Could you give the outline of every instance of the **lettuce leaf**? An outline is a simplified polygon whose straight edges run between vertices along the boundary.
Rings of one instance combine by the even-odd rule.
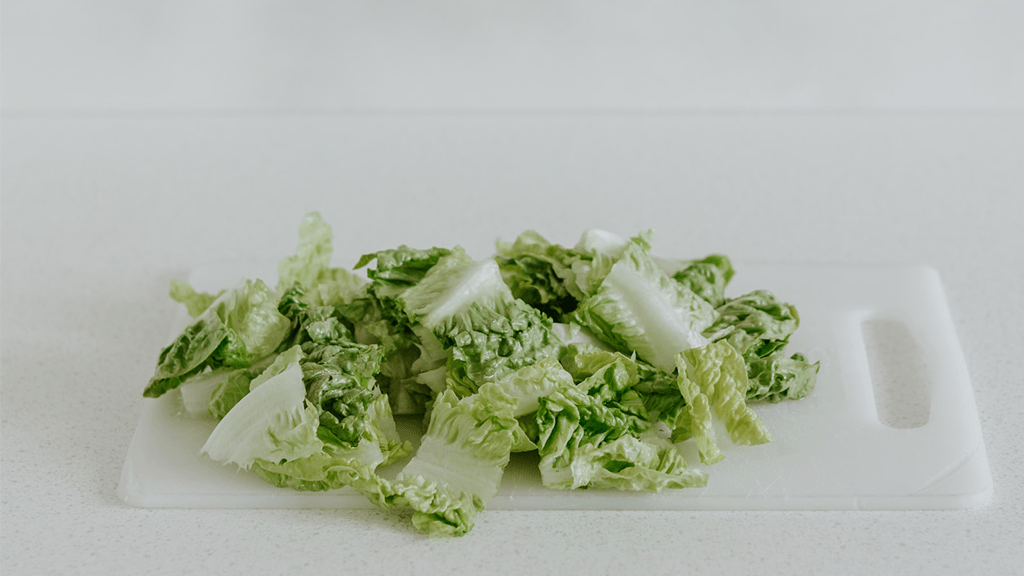
[[[598,368],[587,370],[588,375],[578,383],[565,384],[540,400],[536,419],[542,481],[545,486],[558,489],[597,488],[658,491],[667,488],[702,486],[708,480],[704,472],[688,469],[682,456],[672,444],[654,432],[641,399],[632,388],[640,381],[634,361],[616,353],[599,352],[578,365],[594,367],[603,360],[604,364]]]
[[[301,365],[308,392],[307,399],[319,409],[320,425],[334,436],[341,446],[355,446],[362,436],[368,421],[367,412],[369,405],[380,393],[376,386],[375,376],[378,372],[383,355],[383,349],[376,345],[361,345],[341,337],[333,329],[339,321],[333,319],[310,325],[311,340],[302,345],[304,356]]]
[[[575,275],[572,270],[572,264],[582,256],[574,251],[552,243],[536,232],[526,231],[519,235],[513,243],[498,241],[496,245],[497,251],[495,258],[499,265],[502,277],[511,290],[514,297],[539,310],[555,320],[563,319],[576,308],[578,301],[568,288],[575,284]]]
[[[441,258],[449,254],[452,250],[436,247],[424,250],[411,248],[405,245],[396,248],[363,255],[355,266],[357,270],[376,260],[375,267],[368,270],[367,275],[371,280],[369,291],[377,301],[383,316],[399,324],[403,323],[405,318],[400,309],[396,308],[395,302],[405,291],[419,283]]]
[[[224,291],[213,294],[202,292],[197,292],[189,283],[178,280],[171,280],[169,293],[172,299],[179,303],[185,305],[190,317],[195,318],[202,314]]]
[[[754,411],[746,406],[745,399],[748,386],[746,367],[741,356],[728,342],[720,341],[701,348],[684,351],[677,358],[677,368],[680,390],[690,408],[691,424],[691,434],[696,439],[702,459],[706,462],[717,461],[721,456],[714,441],[709,408],[713,408],[716,416],[723,421],[733,443],[750,445],[771,442],[770,434]]]
[[[278,291],[283,292],[294,285],[307,289],[314,288],[329,267],[333,249],[331,228],[322,218],[319,213],[313,212],[304,217],[299,226],[299,243],[295,254],[282,260],[278,267],[279,280]]]
[[[717,308],[726,302],[725,291],[727,285],[734,275],[734,269],[729,258],[723,255],[710,255],[702,259],[689,262],[683,269],[672,274],[672,278]]]
[[[474,261],[459,248],[440,259],[418,284],[401,295],[398,300],[410,323],[417,324],[430,331],[446,355],[445,385],[461,396],[473,394],[482,384],[490,382],[546,356],[557,353],[562,343],[553,335],[551,319],[512,296],[511,291],[502,279],[499,268],[493,259]],[[440,359],[440,349],[424,349],[425,354]],[[417,330],[421,343],[430,344],[429,335]]]
[[[317,437],[318,409],[305,401],[305,388],[302,378],[302,370],[296,362],[246,395],[224,416],[201,449],[202,453],[221,463],[234,463],[247,470],[258,459],[273,461],[287,461],[310,456],[319,452],[323,447],[323,442]]]
[[[398,497],[395,502],[414,509],[413,523],[420,530],[430,534],[449,535],[463,535],[472,528],[474,518],[497,492],[504,469],[509,460],[518,423],[512,415],[517,402],[492,383],[482,386],[476,394],[461,399],[450,390],[445,391],[435,400],[427,430],[413,459],[405,466],[394,484]]]
[[[746,395],[747,401],[764,401],[776,403],[785,399],[796,400],[806,397],[813,391],[816,383],[816,377],[820,366],[819,362],[811,363],[801,354],[797,353],[787,358],[780,353],[764,358],[760,358],[750,363],[748,369],[749,386]]]
[[[208,368],[214,369],[226,366],[234,368],[247,367],[274,352],[289,334],[291,321],[277,311],[278,297],[260,280],[244,280],[232,290],[221,295],[201,314],[168,346],[160,354],[155,372],[144,392],[145,397],[157,397]]]
[[[772,355],[785,347],[790,337],[799,326],[799,316],[795,307],[777,300],[772,293],[765,290],[758,290],[726,302],[716,310],[718,316],[713,323],[704,330],[704,335],[712,341],[726,340],[749,362]]]
[[[628,243],[621,258],[613,265],[594,293],[581,303],[575,314],[576,320],[618,351],[628,354],[635,352],[637,356],[663,371],[670,372],[675,368],[675,355],[684,350],[705,345],[708,341],[701,333],[715,322],[715,311],[711,305],[665,274],[651,258],[645,242],[635,240]]]

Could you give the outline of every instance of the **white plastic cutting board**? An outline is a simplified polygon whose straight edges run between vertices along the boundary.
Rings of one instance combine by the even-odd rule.
[[[763,287],[798,307],[802,324],[787,349],[821,361],[816,390],[802,401],[752,405],[774,436],[772,444],[753,447],[732,446],[723,432],[717,435],[726,459],[706,468],[710,478],[705,488],[666,491],[659,494],[606,491],[554,491],[541,486],[536,455],[513,454],[499,492],[487,507],[493,509],[571,509],[718,510],[903,509],[963,508],[985,504],[991,498],[991,478],[969,379],[937,272],[918,266],[737,265],[737,274],[729,288],[730,296]],[[216,421],[184,415],[180,395],[170,394],[158,399],[146,399],[140,423],[129,447],[118,495],[129,504],[146,507],[290,508],[373,507],[366,499],[348,489],[319,493],[307,493],[273,487],[254,475],[212,461],[198,454]],[[276,280],[276,270],[258,263],[198,268],[190,279],[197,289],[210,291],[232,286],[244,276]],[[419,430],[419,419],[399,419],[400,432],[414,440]],[[885,332],[866,346],[865,326]],[[695,450],[683,448],[690,466],[700,466]],[[183,310],[174,327],[176,332],[188,322]],[[397,473],[400,463],[382,473]]]

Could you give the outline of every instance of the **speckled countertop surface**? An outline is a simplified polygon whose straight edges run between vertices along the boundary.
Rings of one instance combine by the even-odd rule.
[[[1019,114],[722,114],[709,115],[330,115],[287,116],[141,115],[6,116],[2,134],[2,483],[2,566],[4,574],[135,574],[323,572],[361,574],[538,573],[981,574],[1020,573],[1024,549],[1024,455],[1021,449],[1024,359],[1024,260],[1020,216],[1024,211],[1024,117]],[[123,459],[144,402],[141,392],[176,309],[165,293],[168,281],[205,262],[287,254],[293,248],[297,222],[308,210],[319,210],[334,227],[336,254],[355,255],[387,245],[463,245],[472,252],[487,253],[493,241],[531,227],[560,242],[572,242],[583,228],[602,227],[626,233],[654,227],[660,243],[689,256],[721,251],[742,262],[930,263],[940,272],[972,379],[995,486],[993,501],[983,508],[951,511],[729,512],[486,511],[468,537],[450,540],[426,539],[409,528],[407,517],[374,511],[318,510],[164,510],[127,507],[115,495]]]

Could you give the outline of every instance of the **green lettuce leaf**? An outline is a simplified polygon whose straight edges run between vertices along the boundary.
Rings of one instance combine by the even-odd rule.
[[[776,354],[765,358],[760,358],[750,363],[748,367],[749,386],[746,395],[747,402],[764,401],[775,403],[785,399],[796,400],[808,396],[814,389],[817,373],[820,366],[819,362],[811,363],[801,354],[794,354],[788,358],[781,354]]]
[[[363,441],[354,449],[347,449],[326,443],[322,451],[302,458],[284,462],[257,459],[252,466],[252,470],[267,482],[279,487],[303,491],[320,491],[340,489],[349,486],[380,507],[387,508],[393,504],[396,495],[389,481],[379,476],[375,470],[382,460],[376,443]]]
[[[215,294],[195,291],[191,285],[185,282],[178,280],[171,280],[170,289],[170,295],[172,299],[186,306],[188,312],[191,317],[195,318],[202,314],[218,297],[224,293],[223,290]]]
[[[680,389],[690,407],[694,426],[702,429],[693,431],[693,436],[698,439],[698,447],[702,448],[700,438],[708,438],[713,445],[712,431],[709,426],[710,419],[706,413],[708,405],[714,409],[715,415],[723,421],[734,444],[758,444],[771,442],[771,436],[755,412],[746,406],[745,399],[748,386],[746,367],[741,356],[728,342],[720,341],[701,348],[686,350],[677,357],[677,367]],[[706,446],[708,460],[715,460],[715,447]],[[701,449],[702,460],[706,450]],[[694,393],[695,386],[699,392]]]
[[[221,295],[168,346],[160,352],[155,373],[143,393],[147,397],[157,397],[207,368],[216,369],[224,366],[236,368],[247,367],[274,352],[288,335],[292,322],[277,311],[278,297],[260,280],[245,280],[232,290]]]
[[[671,442],[650,433],[641,439],[628,434],[602,444],[583,444],[574,452],[572,463],[569,468],[556,471],[549,470],[547,475],[551,488],[580,488],[659,492],[665,489],[673,489],[706,486],[707,474],[700,470],[688,468],[684,458]],[[565,476],[565,481],[560,481],[553,479]],[[571,472],[571,484],[568,480]]]
[[[445,375],[447,386],[463,397],[472,394],[484,383],[490,382],[546,356],[556,353],[562,345],[553,334],[551,319],[512,296],[511,291],[502,279],[497,263],[491,259],[475,262],[459,248],[439,260],[418,284],[401,295],[399,302],[410,322],[421,326],[431,332],[447,355]],[[440,357],[438,347],[429,348],[424,347],[426,357]],[[417,334],[424,345],[431,343],[428,334],[418,330]],[[424,371],[434,369],[425,365]]]
[[[673,274],[672,278],[717,308],[726,302],[725,292],[726,286],[734,275],[734,269],[728,257],[723,255],[711,255],[702,259],[688,262],[686,266]]]
[[[282,353],[266,357],[251,367],[242,369],[221,369],[195,377],[181,387],[184,394],[197,381],[207,378],[216,381],[217,385],[206,399],[206,410],[217,419],[223,418],[252,389],[284,371],[289,366],[302,360],[302,351],[297,345]]]
[[[400,309],[396,308],[395,302],[405,291],[419,283],[441,258],[449,254],[451,250],[445,248],[415,249],[402,245],[395,249],[384,250],[364,255],[360,258],[355,267],[357,269],[367,266],[370,262],[376,261],[375,267],[368,270],[367,274],[371,281],[369,291],[377,301],[383,317],[400,324],[404,322],[405,318]]]
[[[610,272],[612,267],[622,256],[631,242],[640,244],[649,249],[650,232],[644,233],[630,241],[611,232],[597,229],[589,229],[582,234],[573,251],[580,256],[571,263],[571,282],[567,283],[566,288],[579,302],[595,293],[603,280]]]
[[[645,422],[612,403],[598,403],[588,399],[587,395],[555,394],[542,399],[537,422],[539,430],[538,451],[541,456],[540,469],[544,486],[556,489],[576,489],[580,488],[659,491],[665,488],[703,486],[707,477],[701,472],[688,469],[682,456],[672,444],[652,433]]]
[[[550,242],[535,231],[526,231],[519,235],[513,243],[498,241],[496,260],[499,265],[502,277],[511,290],[514,297],[539,310],[556,320],[565,317],[576,308],[577,300],[570,292],[568,286],[575,284],[575,275],[572,271],[572,264],[582,256],[572,250]]]
[[[666,488],[701,486],[706,483],[706,474],[688,469],[682,456],[671,443],[655,435],[640,396],[632,389],[639,381],[636,363],[620,354],[601,352],[576,365],[592,367],[584,372],[589,373],[579,384],[563,385],[540,400],[536,419],[542,481],[545,486],[558,489],[597,488],[659,491]],[[596,369],[602,358],[605,364]]]
[[[339,322],[335,319],[311,324],[308,330],[312,339],[302,345],[304,356],[301,365],[308,391],[307,397],[311,403],[319,408],[320,425],[335,436],[342,446],[355,446],[359,441],[368,423],[367,409],[380,393],[375,380],[383,355],[383,349],[376,345],[361,345],[339,336],[336,330]]]
[[[228,412],[213,431],[200,452],[223,464],[234,463],[246,470],[258,459],[273,461],[288,461],[313,455],[321,451],[323,443],[317,436],[318,412],[316,407],[306,403],[301,369],[297,363],[292,363],[286,370],[251,391]]]
[[[556,355],[562,344],[553,336],[550,319],[517,299],[503,308],[489,308],[481,304],[474,304],[435,330],[435,334],[450,350],[446,374],[447,385],[461,395],[473,393],[482,383],[491,382],[509,373],[529,365],[549,355]]]
[[[412,507],[414,511],[413,523],[417,528],[430,534],[449,535],[463,535],[472,528],[474,518],[497,492],[504,469],[509,460],[518,424],[512,413],[518,403],[493,383],[482,385],[477,393],[461,399],[448,389],[435,400],[427,430],[414,457],[403,469],[396,480],[395,486],[400,498],[395,502]]]
[[[213,391],[207,403],[207,410],[214,418],[221,419],[243,398],[247,395],[250,389],[251,379],[257,375],[247,369],[237,369],[229,372],[226,378],[221,381]],[[191,385],[189,381],[185,386]]]
[[[635,352],[639,358],[666,372],[671,372],[675,365],[675,356],[681,351],[707,344],[707,339],[700,334],[714,322],[715,314],[713,307],[688,289],[666,275],[650,257],[646,241],[631,241],[626,247],[621,258],[615,263],[592,295],[581,303],[575,314],[576,320],[618,351],[628,354]]]
[[[279,280],[278,291],[283,292],[296,284],[307,290],[315,287],[321,278],[329,268],[332,252],[332,229],[322,218],[319,213],[313,212],[304,217],[299,226],[299,242],[296,254],[282,260],[278,268]]]
[[[743,357],[749,363],[759,358],[764,358],[782,350],[786,345],[790,337],[799,325],[799,316],[795,307],[778,301],[771,292],[758,290],[728,301],[716,310],[718,316],[714,322],[704,330],[704,335],[713,341],[728,341]]]

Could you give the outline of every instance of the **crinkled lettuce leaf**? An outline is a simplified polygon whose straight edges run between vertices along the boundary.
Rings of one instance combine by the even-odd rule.
[[[786,399],[795,400],[804,398],[812,392],[816,383],[816,377],[820,366],[819,362],[810,363],[802,354],[796,353],[789,357],[779,354],[755,360],[749,364],[748,371],[749,387],[746,394],[747,401],[765,401],[775,403]]]
[[[367,274],[371,281],[369,291],[376,300],[384,317],[401,324],[405,319],[400,309],[396,308],[396,299],[407,290],[419,283],[441,258],[452,252],[446,248],[435,247],[428,249],[416,249],[403,245],[396,248],[363,255],[354,268],[359,269],[376,260],[375,267],[368,269]]]
[[[278,289],[281,293],[296,284],[305,289],[315,288],[321,277],[329,268],[333,249],[331,228],[322,218],[319,213],[313,212],[304,217],[299,226],[299,243],[295,254],[284,259],[278,265],[279,280]]]
[[[704,335],[713,341],[727,340],[748,362],[771,355],[783,349],[791,336],[799,326],[799,316],[795,307],[777,300],[771,292],[764,290],[757,290],[726,302],[716,310],[718,316],[713,323],[704,330]]]
[[[521,233],[511,244],[500,240],[496,243],[497,253],[495,258],[499,265],[503,279],[510,288],[514,297],[539,310],[556,320],[562,319],[575,309],[578,301],[568,288],[575,285],[575,275],[572,270],[572,264],[582,256],[572,250],[550,242],[534,230]]]
[[[222,290],[216,294],[201,292],[197,292],[189,283],[175,279],[171,281],[169,294],[173,300],[186,306],[187,311],[192,318],[195,318],[202,314],[224,291]]]
[[[258,459],[273,461],[289,461],[319,453],[324,444],[317,436],[318,420],[318,409],[305,401],[305,390],[300,365],[296,361],[278,375],[271,378],[242,398],[224,417],[213,431],[200,452],[223,464],[234,463],[246,470]]]
[[[244,368],[274,352],[289,334],[291,322],[277,310],[278,296],[260,280],[244,280],[232,290],[221,295],[201,314],[168,346],[160,354],[155,372],[144,392],[145,397],[157,397],[206,369],[223,367]]]
[[[672,278],[689,289],[694,293],[717,308],[726,302],[725,292],[727,285],[735,273],[730,260],[726,255],[708,255],[702,259],[688,262],[684,268],[672,274]]]
[[[435,400],[427,430],[413,459],[405,466],[394,484],[399,497],[397,503],[411,507],[415,511],[413,521],[417,528],[430,534],[463,535],[472,528],[474,518],[497,492],[504,469],[509,460],[518,424],[513,415],[517,402],[493,382],[483,386],[473,395],[461,399],[448,389]]]
[[[670,372],[675,368],[675,356],[681,351],[706,344],[707,340],[701,333],[715,321],[715,310],[711,305],[671,278],[649,256],[647,243],[643,241],[631,241],[591,296],[581,302],[574,316],[576,320],[618,351],[628,354],[635,352],[638,357],[663,371]]]
[[[677,369],[680,390],[687,403],[691,420],[689,433],[695,439],[703,462],[708,463],[720,460],[722,456],[715,442],[711,421],[711,410],[724,423],[733,443],[750,445],[771,442],[771,435],[753,410],[747,406],[745,401],[748,384],[745,364],[741,355],[727,341],[720,341],[701,348],[687,350],[677,355]]]
[[[380,393],[375,380],[383,355],[383,349],[376,345],[361,345],[342,337],[336,337],[332,327],[338,324],[337,320],[330,320],[312,324],[309,329],[312,339],[302,345],[304,356],[301,364],[308,392],[307,399],[319,409],[320,425],[334,436],[339,444],[345,446],[355,446],[359,441],[368,422],[367,413],[368,406]]]
[[[590,367],[577,375],[588,374],[580,382],[564,385],[540,400],[536,419],[538,431],[538,451],[541,457],[540,467],[544,486],[557,489],[600,488],[659,491],[665,488],[699,486],[706,484],[706,476],[703,472],[687,468],[683,457],[672,444],[654,433],[641,398],[632,388],[639,382],[636,363],[620,354],[599,351],[579,365]],[[597,368],[602,359],[605,363]]]
[[[461,396],[473,394],[482,384],[490,382],[546,356],[557,353],[562,343],[553,335],[551,319],[513,296],[502,278],[497,263],[491,259],[475,261],[459,248],[440,259],[417,285],[404,292],[398,300],[409,321],[426,329],[415,331],[424,347],[425,358],[446,359],[445,385]],[[428,348],[431,343],[427,330],[436,338],[436,344]],[[438,368],[426,365],[424,371]]]

